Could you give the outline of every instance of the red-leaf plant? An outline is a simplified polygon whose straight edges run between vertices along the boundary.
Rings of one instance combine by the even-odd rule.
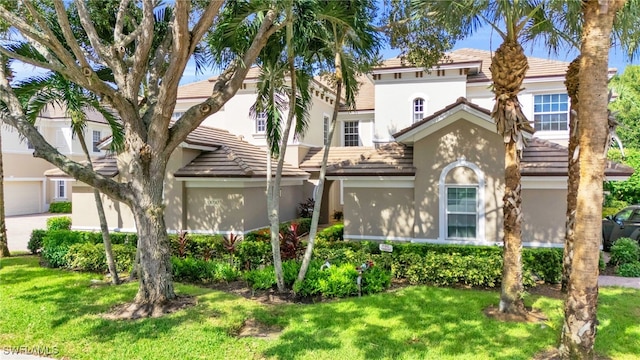
[[[180,232],[177,240],[178,244],[178,255],[181,259],[186,257],[187,248],[189,240],[187,236],[188,232],[184,230]]]
[[[298,223],[291,223],[289,229],[280,232],[281,247],[280,247],[282,260],[286,260],[297,259],[300,248],[302,238],[307,234],[306,232],[301,234],[298,233],[299,225]]]
[[[242,235],[237,235],[233,233],[231,233],[227,236],[223,236],[223,246],[230,256],[230,263],[233,267],[233,260],[237,245],[242,239]]]

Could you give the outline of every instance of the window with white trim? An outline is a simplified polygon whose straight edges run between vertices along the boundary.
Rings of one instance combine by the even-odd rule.
[[[101,136],[101,132],[102,131],[94,130],[92,132],[92,145],[93,151],[94,153],[98,153],[100,152],[100,148],[98,146],[102,138]]]
[[[413,122],[415,123],[420,121],[424,118],[425,108],[425,102],[423,98],[415,98],[413,102]]]
[[[569,106],[568,94],[543,94],[543,95],[534,95],[534,128],[538,131],[563,131],[568,130]]]
[[[261,134],[266,132],[267,119],[267,115],[266,112],[260,112],[256,114],[255,125],[255,132]]]
[[[355,146],[359,146],[359,121],[345,121],[343,126],[344,142],[344,147]]]
[[[478,195],[477,186],[450,185],[446,187],[446,196],[447,200],[446,204],[447,238],[457,239],[474,239],[477,237],[478,219]]]
[[[61,199],[66,199],[66,181],[62,180],[57,180],[56,183],[56,198]]]
[[[323,118],[323,144],[326,144],[327,142],[330,125],[330,119],[328,115],[324,115]]]

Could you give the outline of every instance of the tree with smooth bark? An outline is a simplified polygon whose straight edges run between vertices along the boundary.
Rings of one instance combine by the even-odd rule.
[[[358,79],[359,75],[367,72],[377,61],[381,42],[372,21],[376,8],[374,1],[355,1],[331,2],[333,1],[320,2],[321,7],[319,20],[325,30],[325,36],[317,39],[320,51],[323,55],[327,72],[326,78],[333,88],[337,98],[335,102],[330,124],[324,146],[324,150],[318,182],[315,193],[316,199],[314,206],[310,228],[309,237],[296,283],[300,284],[305,278],[311,260],[317,232],[325,182],[328,159],[332,141],[336,126],[338,113],[342,106],[353,109],[355,105],[355,99],[360,86]]]
[[[611,41],[611,34],[616,13],[624,6],[625,0],[591,0],[583,2],[583,27],[578,91],[581,100],[578,105],[580,140],[580,176],[577,200],[575,237],[571,275],[569,279],[567,296],[565,302],[565,314],[559,351],[562,358],[569,359],[588,359],[594,357],[594,346],[597,320],[596,315],[598,292],[598,273],[599,249],[601,241],[603,185],[608,132],[607,110],[608,102],[608,58]]]
[[[173,8],[168,24],[156,23],[156,2],[151,0],[136,2],[123,0],[113,7],[104,7],[98,2],[75,1],[73,11],[80,25],[71,25],[68,4],[60,0],[45,4],[24,0],[20,2],[21,13],[12,12],[0,4],[0,19],[9,22],[31,48],[31,52],[43,56],[45,61],[37,60],[37,56],[23,56],[4,45],[0,46],[0,53],[10,58],[59,73],[70,81],[99,96],[121,118],[125,137],[123,149],[117,154],[119,171],[127,180],[122,182],[103,176],[61,154],[43,138],[25,116],[21,103],[7,80],[6,72],[0,69],[0,98],[10,111],[5,120],[34,145],[34,155],[50,162],[71,176],[96,188],[106,195],[125,204],[131,209],[136,224],[140,257],[138,292],[133,303],[140,308],[153,309],[175,298],[171,275],[170,248],[164,218],[163,188],[168,160],[176,147],[207,117],[217,112],[239,89],[250,67],[271,35],[285,25],[286,20],[275,2],[249,2],[245,5],[255,10],[239,23],[224,23],[220,10],[236,2],[210,1],[180,1],[164,6]],[[171,122],[179,83],[188,61],[203,45],[203,37],[213,28],[225,27],[225,34],[232,34],[246,23],[256,26],[255,37],[243,39],[249,44],[243,54],[230,58],[207,99],[191,107],[175,122]],[[96,73],[97,66],[112,69],[113,81],[104,81]],[[53,33],[52,28],[59,28],[65,40],[63,44]],[[105,21],[112,26],[106,31]]]

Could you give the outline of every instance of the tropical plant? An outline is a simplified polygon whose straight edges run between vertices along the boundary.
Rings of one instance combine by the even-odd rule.
[[[323,63],[326,70],[325,79],[333,86],[334,92],[338,98],[335,102],[330,125],[324,146],[323,156],[316,191],[316,199],[313,211],[308,243],[296,282],[301,283],[304,279],[311,260],[317,231],[324,188],[328,158],[340,108],[344,105],[348,108],[355,108],[355,98],[359,89],[358,76],[367,71],[377,62],[381,42],[372,24],[375,13],[375,3],[371,1],[321,2],[318,19],[324,30],[324,35],[316,40],[317,52],[322,55]]]
[[[149,0],[138,1],[76,1],[72,6],[61,0],[35,4],[27,0],[22,0],[16,12],[0,4],[0,20],[8,22],[19,35],[16,41],[3,42],[0,52],[9,58],[17,59],[34,66],[56,72],[91,93],[98,94],[123,123],[125,144],[117,156],[120,164],[127,164],[127,182],[121,182],[101,175],[87,166],[76,162],[59,152],[43,138],[28,120],[19,99],[9,85],[6,71],[0,67],[0,85],[4,90],[0,95],[9,112],[4,121],[17,129],[35,148],[34,154],[52,163],[71,176],[98,189],[104,194],[129,206],[132,211],[138,233],[139,265],[139,290],[135,299],[135,306],[162,305],[175,298],[171,275],[170,248],[164,220],[163,187],[168,161],[175,148],[207,117],[217,112],[240,88],[249,68],[270,36],[285,25],[287,20],[278,9],[276,2],[253,1],[240,4],[251,10],[241,19],[224,17],[221,10],[238,2],[214,1],[178,1],[167,4]],[[229,57],[209,97],[189,109],[176,121],[171,120],[180,79],[190,58],[204,47],[203,36],[213,29],[224,28],[231,37],[243,25],[256,26],[255,36],[243,37],[243,41],[249,44],[241,56]],[[97,72],[106,67],[112,72],[111,80],[101,78]]]

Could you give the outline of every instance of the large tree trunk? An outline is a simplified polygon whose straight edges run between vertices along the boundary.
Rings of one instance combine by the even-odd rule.
[[[568,185],[567,198],[565,243],[563,257],[563,268],[561,284],[561,288],[563,292],[567,292],[568,283],[571,272],[571,263],[573,256],[573,246],[575,239],[575,227],[578,184],[580,176],[579,171],[579,148],[578,144],[579,140],[578,121],[578,104],[579,100],[578,93],[580,62],[579,55],[569,66],[567,71],[565,83],[571,103],[570,120],[569,126],[570,132],[568,148]]]
[[[606,156],[605,152],[608,129],[607,116],[608,94],[607,88],[608,76],[608,57],[612,27],[616,11],[623,6],[624,0],[591,0],[583,3],[584,19],[579,81],[579,92],[581,99],[578,112],[580,116],[580,176],[577,202],[574,252],[565,307],[565,316],[561,339],[560,354],[564,359],[587,358],[594,358],[593,348],[596,334],[596,314],[598,295],[598,274],[599,248],[601,240],[603,185],[603,179]]]
[[[111,280],[114,285],[118,285],[120,282],[113,254],[111,241],[108,226],[100,193],[98,189],[93,188],[95,202],[100,224],[107,263],[109,272],[111,276]],[[79,141],[87,159],[89,169],[93,170],[92,161],[84,136],[83,130],[76,131]]]
[[[312,257],[316,234],[317,234],[320,212],[324,190],[326,171],[331,144],[337,121],[337,117],[340,106],[339,95],[338,95],[335,102],[331,121],[331,125],[326,139],[317,188],[315,201],[310,228],[307,246],[296,282],[301,284],[304,280]],[[336,53],[335,58],[336,90],[335,94],[342,94],[343,81],[342,76],[342,67],[340,55]]]
[[[10,253],[8,247],[8,243],[6,227],[5,211],[4,192],[4,183],[3,164],[1,148],[2,148],[2,143],[1,132],[0,134],[0,258],[5,257],[9,257]]]
[[[502,136],[505,144],[505,187],[503,209],[504,242],[502,288],[499,307],[501,313],[523,314],[526,312],[522,298],[523,293],[522,274],[522,245],[521,230],[522,218],[521,175],[520,158],[524,147],[523,130],[533,131],[521,108],[517,95],[520,91],[524,78],[529,67],[524,51],[517,41],[507,39],[495,52],[490,68],[494,84],[495,104],[492,115],[496,123],[498,133]]]

